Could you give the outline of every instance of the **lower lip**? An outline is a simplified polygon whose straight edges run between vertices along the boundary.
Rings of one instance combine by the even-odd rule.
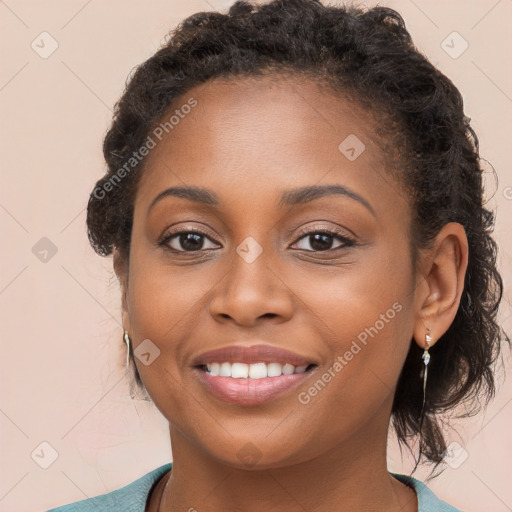
[[[218,376],[214,376],[199,368],[195,368],[202,383],[206,385],[210,392],[219,398],[227,402],[243,405],[254,405],[262,403],[277,397],[295,388],[309,376],[312,370],[301,373],[256,379],[235,378]]]

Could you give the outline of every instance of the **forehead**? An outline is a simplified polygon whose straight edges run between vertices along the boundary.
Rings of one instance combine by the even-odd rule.
[[[147,197],[175,184],[202,186],[218,189],[220,196],[229,194],[235,186],[239,195],[268,191],[296,186],[335,182],[367,190],[369,195],[382,195],[384,184],[395,197],[398,193],[397,185],[386,170],[386,158],[378,143],[374,121],[371,115],[351,98],[312,81],[288,77],[262,77],[211,81],[191,89],[176,99],[161,120],[150,133],[155,145],[147,157],[137,196],[137,203],[147,203],[153,197]]]

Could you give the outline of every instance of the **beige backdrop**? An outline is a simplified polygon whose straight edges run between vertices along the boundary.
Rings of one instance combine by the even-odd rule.
[[[85,207],[91,189],[104,170],[100,146],[111,117],[112,106],[121,93],[129,70],[153,54],[167,32],[186,16],[200,10],[225,9],[231,1],[209,0],[169,0],[165,1],[117,0],[30,1],[0,0],[0,34],[4,61],[0,73],[2,181],[0,192],[2,259],[0,279],[1,343],[0,429],[1,433],[0,510],[12,512],[41,510],[96,495],[121,487],[171,459],[166,420],[153,406],[129,399],[123,364],[118,285],[111,269],[111,260],[96,256],[88,244],[85,228]],[[506,284],[512,281],[512,236],[508,219],[512,218],[511,125],[512,101],[511,38],[512,0],[453,1],[392,0],[381,2],[401,12],[418,47],[459,86],[481,142],[481,156],[493,164],[500,179],[497,186],[489,170],[488,191],[491,206],[498,208],[497,238],[501,247],[501,266]],[[503,512],[512,510],[511,462],[512,385],[507,379],[486,413],[460,423],[449,439],[456,447],[450,466],[429,486],[442,498],[465,511]],[[410,459],[401,460],[394,443],[390,442],[389,469],[407,473],[411,467]],[[506,294],[501,315],[511,333],[510,291]],[[510,356],[505,353],[508,370],[512,367]]]

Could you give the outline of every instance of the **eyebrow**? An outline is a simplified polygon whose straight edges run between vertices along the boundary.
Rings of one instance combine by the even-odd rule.
[[[369,202],[363,197],[345,186],[334,184],[336,185],[309,186],[283,191],[278,206],[303,204],[308,203],[316,199],[330,195],[342,195],[354,200],[366,207],[375,218],[376,214],[375,211]],[[204,188],[191,186],[193,187],[171,187],[163,191],[156,196],[149,207],[148,212],[162,199],[170,196],[182,198],[199,203],[217,207],[220,203],[218,196],[211,190]]]

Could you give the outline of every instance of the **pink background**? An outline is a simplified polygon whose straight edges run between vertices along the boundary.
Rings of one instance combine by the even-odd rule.
[[[2,184],[0,191],[0,223],[2,230],[2,262],[0,273],[1,349],[0,424],[0,510],[12,512],[41,510],[111,491],[172,460],[165,418],[149,403],[130,400],[124,370],[119,288],[109,260],[96,256],[88,244],[85,228],[85,208],[90,191],[104,169],[100,144],[110,121],[112,106],[121,94],[128,72],[155,52],[167,32],[186,16],[200,10],[225,9],[231,1],[172,0],[145,2],[140,0],[44,1],[7,0],[0,3],[0,34],[4,60],[0,73]],[[481,141],[481,157],[492,163],[500,179],[496,185],[489,167],[487,189],[490,207],[498,209],[496,236],[501,248],[500,263],[506,286],[512,279],[512,242],[510,222],[512,217],[511,124],[512,102],[511,32],[512,0],[483,0],[475,1],[394,0],[381,3],[397,9],[403,16],[416,44],[463,92],[466,110]],[[448,433],[448,440],[460,444],[469,456],[458,468],[450,467],[429,486],[438,496],[466,512],[512,510],[511,463],[512,384],[501,373],[498,394],[485,413],[454,424],[458,431]],[[447,54],[441,44],[455,30],[470,44],[467,50],[456,59]],[[45,30],[59,43],[56,51],[44,60],[30,45]],[[406,473],[412,468],[410,459],[401,460],[393,439],[389,443],[389,470]],[[58,251],[44,263],[31,250],[43,236],[49,238]],[[512,312],[508,288],[500,317],[512,333]],[[504,353],[506,370],[512,367],[509,351]],[[58,458],[45,470],[39,464],[51,462],[52,452]],[[422,479],[426,470],[415,475]]]

